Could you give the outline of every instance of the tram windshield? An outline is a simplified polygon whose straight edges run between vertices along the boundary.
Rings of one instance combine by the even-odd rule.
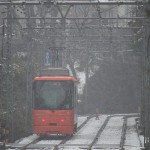
[[[33,103],[34,109],[38,109],[43,110],[48,109],[46,110],[63,109],[71,109],[72,107],[73,101],[72,103],[73,91],[73,82],[69,81],[46,81],[40,80],[42,81],[35,81],[33,87]]]

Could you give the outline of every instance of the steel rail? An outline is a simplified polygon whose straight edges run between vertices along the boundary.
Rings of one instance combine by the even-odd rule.
[[[139,142],[141,147],[142,147],[142,142],[140,138],[140,135],[138,127],[139,125],[139,121],[136,120],[139,119],[140,117],[136,119],[135,118],[136,122],[136,130],[138,137]]]
[[[110,116],[113,117],[124,116],[128,118],[135,117],[140,117],[140,114],[138,113],[135,113],[131,114],[115,114]]]
[[[71,136],[69,136],[67,137],[58,144],[56,145],[50,145],[50,144],[34,147],[33,148],[31,144],[35,143],[38,141],[36,140],[41,141],[37,139],[26,145],[21,147],[18,146],[14,147],[16,146],[9,147],[7,146],[6,148],[16,149],[17,148],[21,150],[30,149],[36,149],[34,148],[38,149],[38,148],[42,149],[46,148],[50,148],[54,150],[59,150],[60,146],[64,144],[73,137]],[[120,150],[123,150],[124,149],[123,145],[124,146],[125,139],[127,126],[127,118],[134,117],[136,116],[137,118],[137,114],[132,114],[134,115],[126,115],[124,116],[124,120],[122,128],[121,138],[119,146],[120,148]],[[88,148],[86,149],[91,150],[97,140],[100,136],[106,126],[108,122],[111,117],[122,116],[120,115],[112,115],[108,116],[101,127],[97,133],[95,137],[91,143],[91,144],[86,147]],[[93,116],[89,116],[77,129],[78,132]],[[81,144],[77,145],[80,146],[84,146]],[[76,144],[73,146],[77,146]],[[114,145],[115,147],[117,146],[115,145]]]
[[[124,122],[122,127],[122,131],[120,145],[120,150],[124,150],[124,144],[126,137],[127,123],[127,119],[133,117],[139,117],[139,114],[133,114],[129,115],[125,115],[124,118]],[[113,116],[112,114],[112,117],[118,116],[122,116],[120,115],[115,115]],[[140,142],[141,142],[139,138],[138,136],[139,142],[141,147],[141,143]],[[138,134],[138,131],[137,132]]]
[[[52,150],[59,150],[59,146],[66,143],[66,142],[72,138],[72,136],[69,136],[67,137],[62,141],[58,144],[54,146],[54,149]],[[82,127],[86,125],[89,120],[94,116],[91,115],[89,116],[88,116],[86,120],[78,127],[76,132],[78,132]]]
[[[141,140],[139,136],[139,133],[137,125],[137,120],[136,122],[136,127],[135,128],[138,136],[138,140],[140,144],[141,149],[142,148],[142,144]],[[135,117],[140,118],[140,114],[136,114],[138,115],[127,116],[126,115],[127,119],[133,117]],[[123,148],[123,150],[124,150],[124,149]]]
[[[38,147],[37,145],[37,147],[33,146],[32,148],[32,144],[36,144],[37,142],[41,141],[40,136],[39,138],[34,140],[27,144],[22,146],[21,144],[16,144],[12,145],[14,144],[10,145],[12,144],[7,144],[4,146],[6,150],[6,148],[16,149],[16,148],[20,150],[31,149],[36,149],[34,148],[38,149]],[[58,150],[58,147],[62,144],[63,144],[72,138],[72,136],[68,136],[58,144],[56,145],[49,145],[48,143],[48,146],[52,148],[53,147],[54,147],[53,150]],[[94,116],[90,115],[92,116],[88,116],[86,120],[77,128],[77,133],[90,119]],[[42,145],[44,146],[40,146],[39,148],[42,148],[43,149],[47,147],[47,145]]]
[[[85,125],[86,125],[89,120],[93,117],[93,115],[89,115],[91,116],[88,116],[86,120],[77,128],[77,132]]]
[[[124,120],[122,128],[122,131],[120,145],[120,150],[124,150],[124,144],[126,136],[127,122],[127,115],[126,117],[125,115]]]
[[[13,149],[26,150],[29,145],[36,143],[40,141],[39,139],[41,138],[39,136],[38,138],[34,140],[27,144],[23,144],[23,147],[22,144],[17,144],[19,143],[15,144],[8,144],[10,143],[6,144],[5,145],[5,149],[10,149],[8,148]]]
[[[94,145],[100,135],[103,131],[107,124],[111,116],[108,116],[99,130],[96,135],[94,139],[88,147],[88,149],[86,150],[91,150],[93,145]]]
[[[11,19],[9,20],[13,19],[11,20],[18,19],[22,19],[20,20],[27,19],[25,20],[32,19],[41,19],[46,20],[50,19],[54,19],[58,20],[56,19],[61,20],[62,19],[69,20],[86,19],[86,20],[91,19],[99,20],[108,19],[113,19],[111,20],[115,19],[114,20],[120,19],[125,20],[123,19],[127,20],[136,19],[134,20],[139,19],[147,19],[147,20],[150,18],[146,17],[142,16],[144,17],[100,17],[102,18],[98,17],[64,17],[66,18],[58,17],[44,17],[46,18],[42,17],[22,17],[16,18],[18,17],[8,18],[10,17],[1,18],[5,20],[6,19]]]
[[[55,1],[57,0],[49,1],[45,1],[41,2],[41,1],[36,0],[34,1],[20,1],[4,2],[0,2],[0,5],[145,5],[149,4],[148,2],[140,1],[103,1],[99,0],[89,1],[84,1],[80,0],[82,1],[76,0],[78,1],[73,0],[75,1],[69,1],[65,0],[63,1],[59,0]]]
[[[39,140],[40,136],[39,138],[24,146],[19,150],[26,150],[29,145],[34,144],[40,141],[40,138]]]
[[[84,30],[87,29],[91,29],[89,30],[94,29],[115,29],[113,30],[118,29],[122,29],[120,30],[127,29],[141,29],[144,27],[108,27],[94,26],[84,26]],[[60,27],[44,27],[46,28],[42,27],[32,27],[30,28],[21,28],[21,30],[31,29],[34,30],[41,30],[45,29],[44,30],[56,29],[60,30],[58,29],[64,29]],[[68,30],[73,29],[79,29],[76,27],[71,27],[67,26],[69,27],[65,27],[65,29],[70,29]],[[82,31],[82,26],[81,29]],[[67,33],[66,31],[65,33]]]
[[[93,35],[95,34],[87,35],[89,34],[83,35],[60,35],[56,34],[58,35],[53,35],[43,36],[46,37],[52,37],[63,38],[61,37],[65,38],[69,37],[67,38],[73,37],[71,38],[75,37],[74,38],[76,37],[87,38],[93,37],[91,38],[98,37],[103,37],[107,38],[108,37],[109,39],[109,36]],[[125,36],[121,35],[123,36],[112,36],[112,38],[121,38],[125,39],[126,38],[137,37],[137,35],[123,35]],[[103,39],[102,38],[102,40],[103,40]]]

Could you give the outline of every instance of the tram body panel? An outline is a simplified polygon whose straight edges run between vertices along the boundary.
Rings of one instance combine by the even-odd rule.
[[[77,103],[77,98],[76,93],[77,95],[76,86],[76,81],[73,77],[69,76],[41,76],[43,77],[38,77],[34,78],[33,85],[33,100],[32,121],[32,127],[33,133],[40,134],[73,134],[76,128],[77,124]]]

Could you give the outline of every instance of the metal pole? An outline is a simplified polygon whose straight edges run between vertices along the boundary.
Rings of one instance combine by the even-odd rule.
[[[33,49],[33,45],[32,34],[33,33],[31,29],[32,23],[30,19],[28,20],[27,24],[28,28],[27,43],[27,69],[26,76],[27,74],[26,83],[26,89],[27,87],[26,91],[27,89],[26,94],[26,113],[25,122],[26,128],[26,132],[30,132],[31,130],[31,123],[32,107],[32,81],[33,69],[32,71],[33,67],[32,57],[33,51],[32,53]],[[27,8],[27,13],[29,19],[29,17],[30,8]]]
[[[13,74],[12,57],[11,43],[12,33],[12,19],[8,19],[7,22],[6,39],[6,60],[7,72],[6,91],[7,107],[7,125],[9,128],[11,132],[10,138],[13,142],[14,138],[14,125],[13,118],[14,114],[13,114],[14,112],[13,107],[14,103],[13,86]],[[7,17],[9,18],[13,17],[11,15],[11,8],[8,4],[7,9]]]
[[[83,0],[79,1],[80,0],[76,1],[75,0],[73,1],[74,0],[70,1],[72,0],[68,1],[67,0],[61,1],[62,0],[56,1],[47,1],[41,2],[37,0],[33,1],[20,1],[4,2],[0,2],[0,5],[55,5],[53,6],[58,5],[120,5],[118,6],[123,5],[141,5],[148,4],[148,2],[145,2],[145,3],[142,1],[103,1],[97,0],[89,1],[91,0],[87,1],[81,1]]]
[[[120,17],[116,16],[118,17],[101,17],[103,18],[95,17],[65,17],[66,20],[70,20],[73,19],[71,20],[83,19],[87,20],[88,19],[95,19],[96,20],[103,19],[101,20],[106,19],[114,19],[116,20],[121,19],[119,20],[123,19],[121,20],[127,19],[131,20],[132,19],[136,19],[134,20],[139,19],[137,20],[141,19],[145,19],[146,20],[147,19],[148,21],[148,18],[143,16],[141,17]],[[25,17],[18,17],[20,18],[14,17],[13,20],[18,19],[23,19],[21,20],[26,19],[26,20],[31,19],[45,19],[45,20],[50,19],[57,20],[55,19],[61,20],[64,18],[62,17],[44,17],[46,18],[42,17],[29,17],[31,18]],[[13,19],[11,18],[2,18],[5,19]]]
[[[89,53],[88,40],[86,43],[87,48],[86,53],[86,62],[85,75],[85,84],[86,82],[85,87],[85,112],[83,113],[87,113],[88,111],[87,112],[88,108],[88,86],[89,72]]]
[[[149,127],[150,123],[149,125],[150,121],[150,109],[149,111],[150,105],[150,95],[148,91],[148,97],[146,105],[146,110],[147,116],[146,121],[146,125],[147,131],[146,129],[147,135],[147,148],[150,148],[150,125]],[[147,41],[147,46],[148,58],[148,90],[150,90],[150,77],[149,76],[150,76],[149,72],[150,66],[150,33],[149,33]]]
[[[4,56],[4,42],[5,34],[4,36],[5,30],[5,19],[2,19],[3,24],[2,25],[2,45],[1,54],[1,58],[5,57]]]
[[[0,104],[2,101],[2,64],[0,62]]]

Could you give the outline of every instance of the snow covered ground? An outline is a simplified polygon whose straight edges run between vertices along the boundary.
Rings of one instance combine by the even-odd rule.
[[[94,117],[89,120],[86,125],[82,128],[76,133],[74,135],[71,139],[64,144],[57,147],[61,150],[76,150],[85,148],[86,149],[90,145],[97,134],[97,133],[104,123],[105,122],[108,115],[100,115],[99,120],[98,120]],[[122,115],[113,115],[115,116],[111,116],[107,123],[102,132],[95,143],[92,148],[93,150],[102,149],[115,149],[115,150],[119,149],[121,139],[122,131],[122,127],[124,123],[124,116]],[[124,143],[124,148],[127,150],[138,150],[142,147],[142,143],[140,140],[138,133],[136,129],[136,117],[130,117],[128,116],[127,120],[126,139]],[[53,149],[55,145],[59,144],[61,141],[61,139],[54,139],[56,140],[50,139],[52,140],[42,140],[35,144],[33,144],[29,147],[27,148],[36,147],[37,150],[41,147],[46,147],[42,150],[49,150]],[[38,139],[38,136],[34,134],[34,135],[29,136],[22,139],[18,142],[17,143],[21,145],[24,145],[32,142],[33,140]],[[87,118],[87,116],[80,116],[78,119],[78,126],[80,126]]]
[[[85,128],[83,128],[76,133],[72,139],[65,143],[67,144],[64,145],[78,145],[79,147],[83,146],[84,148],[87,144],[87,147],[93,140],[93,139],[96,135],[98,131],[99,130],[106,119],[106,117],[108,116],[104,115],[99,117],[101,118],[98,120],[95,119],[95,117],[90,119],[86,125],[83,127]]]
[[[125,145],[125,149],[129,149],[136,150],[140,149],[141,146],[142,148],[142,141],[140,139],[136,129],[136,120],[135,120],[136,118],[134,117],[132,118],[128,118],[127,121],[127,127],[126,136]]]
[[[106,127],[105,128],[105,129],[101,135],[98,139],[97,143],[95,144],[100,145],[119,145],[121,140],[122,129],[123,123],[123,117],[114,117],[110,118],[110,119]]]

